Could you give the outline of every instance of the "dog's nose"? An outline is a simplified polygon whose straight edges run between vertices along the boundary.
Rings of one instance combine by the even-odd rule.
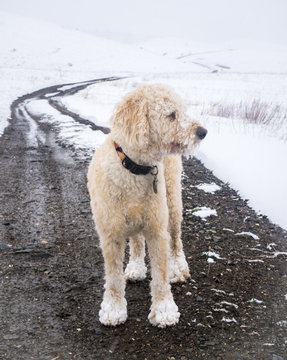
[[[202,127],[198,127],[196,131],[197,138],[198,137],[200,140],[204,139],[207,133],[207,130],[206,129]]]

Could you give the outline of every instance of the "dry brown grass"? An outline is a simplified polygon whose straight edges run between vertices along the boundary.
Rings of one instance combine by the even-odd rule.
[[[216,116],[218,117],[229,118],[233,120],[240,119],[249,124],[267,125],[269,129],[275,130],[278,136],[282,140],[287,141],[287,107],[282,104],[276,104],[258,99],[254,99],[251,101],[243,101],[236,103],[219,103],[204,104],[201,111],[201,115]]]
[[[221,117],[235,119],[241,119],[249,123],[268,125],[275,127],[279,129],[285,124],[285,130],[287,127],[287,108],[280,104],[275,104],[266,102],[259,99],[254,99],[250,102],[244,101],[237,103],[214,103],[203,107],[201,114]]]
[[[208,108],[205,107],[201,114],[205,114],[228,118],[238,118],[246,120],[251,123],[267,124],[267,125],[279,120],[282,121],[287,121],[287,111],[282,105],[269,103],[265,101],[259,99],[255,99],[250,102],[242,101],[238,103],[215,103],[211,104]]]

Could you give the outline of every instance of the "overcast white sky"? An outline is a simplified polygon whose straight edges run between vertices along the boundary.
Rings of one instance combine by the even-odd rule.
[[[133,40],[141,40],[147,37],[182,37],[196,41],[215,42],[228,41],[237,38],[246,38],[269,42],[277,42],[287,45],[287,0],[0,0],[0,10],[12,11],[22,15],[43,19],[68,27],[91,32],[118,39]]]

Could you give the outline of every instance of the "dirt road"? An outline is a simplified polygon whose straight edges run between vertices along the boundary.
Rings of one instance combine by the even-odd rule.
[[[55,131],[49,124],[34,118],[34,130],[27,118],[25,102],[34,97],[63,91],[62,84],[24,96],[13,103],[10,125],[0,139],[1,168],[0,197],[0,271],[1,283],[0,306],[0,358],[12,360],[121,359],[180,359],[234,359],[287,360],[287,234],[280,228],[270,223],[266,217],[258,216],[236,192],[216,178],[196,160],[185,161],[183,181],[184,214],[183,241],[191,272],[191,279],[185,284],[172,285],[175,300],[181,313],[179,325],[166,329],[158,329],[148,324],[147,317],[150,305],[149,278],[142,283],[127,283],[128,319],[125,324],[115,328],[105,327],[99,323],[98,315],[103,289],[103,261],[92,221],[86,184],[86,175],[89,159],[84,160],[78,157],[76,151],[62,147],[56,140]],[[203,206],[216,210],[218,214],[204,220],[191,210]],[[203,183],[215,183],[222,188],[213,194],[207,193],[194,186]],[[77,91],[76,87],[87,86],[100,80],[67,86],[69,91]],[[63,111],[58,104],[51,102],[58,110]],[[94,131],[107,131],[95,127]],[[79,117],[78,121],[87,121]]]

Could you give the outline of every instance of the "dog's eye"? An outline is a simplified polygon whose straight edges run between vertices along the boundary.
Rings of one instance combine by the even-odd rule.
[[[169,116],[170,120],[173,121],[176,119],[176,112],[172,112]]]

